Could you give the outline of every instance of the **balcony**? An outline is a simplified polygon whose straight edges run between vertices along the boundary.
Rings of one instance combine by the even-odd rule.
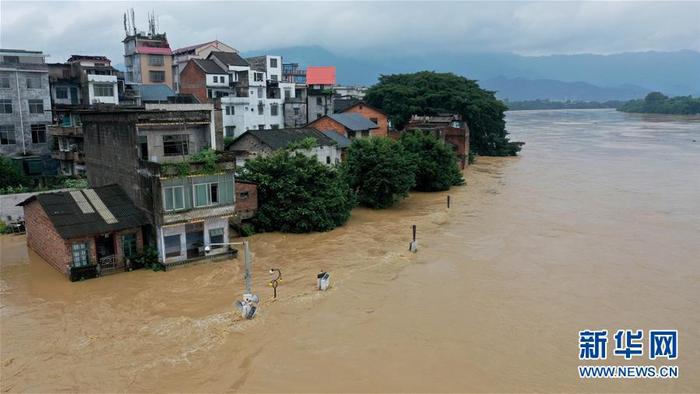
[[[49,125],[47,128],[48,134],[56,136],[83,136],[83,131],[82,126],[71,126],[65,127],[57,125]]]
[[[51,157],[57,160],[64,161],[71,161],[79,163],[84,163],[84,153],[76,151],[60,151],[56,150],[51,152]]]
[[[231,172],[235,171],[235,155],[231,152],[221,152],[217,161],[213,164],[213,168],[209,163],[184,160],[180,162],[170,163],[160,163],[143,160],[140,161],[140,169],[153,176],[163,178],[178,177],[182,177],[194,175],[227,172]]]

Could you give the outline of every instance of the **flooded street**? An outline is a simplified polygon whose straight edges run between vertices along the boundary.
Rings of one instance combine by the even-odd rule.
[[[1,388],[3,392],[110,391],[246,392],[329,391],[360,392],[412,391],[429,392],[601,392],[700,392],[700,120],[623,114],[608,110],[510,112],[507,123],[514,139],[527,142],[519,158],[481,158],[464,174],[468,184],[445,193],[415,193],[396,207],[382,212],[357,208],[346,225],[331,232],[306,235],[262,234],[251,237],[254,260],[254,291],[263,297],[258,317],[243,322],[231,304],[244,290],[240,259],[189,266],[166,272],[135,271],[72,284],[26,247],[24,236],[0,237],[0,324]],[[582,380],[577,377],[579,329],[678,329],[680,357],[669,364],[680,366],[679,380]],[[331,272],[332,287],[325,294],[315,291],[315,274],[322,269]],[[282,268],[283,279],[273,302],[268,270],[273,267]],[[664,365],[661,360],[651,361],[645,358],[628,361],[613,356],[601,364]],[[418,226],[419,251],[416,255],[407,252],[412,223]],[[446,210],[446,195],[451,194],[452,207]]]

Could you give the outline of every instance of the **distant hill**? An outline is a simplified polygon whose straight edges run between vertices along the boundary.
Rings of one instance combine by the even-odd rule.
[[[532,79],[499,77],[497,78],[480,81],[480,87],[495,91],[498,98],[514,101],[545,99],[560,101],[597,101],[620,100],[629,100],[643,97],[650,92],[648,89],[633,85],[625,85],[609,87],[601,87],[585,82],[565,82],[548,79]]]
[[[370,85],[375,83],[379,75],[424,70],[451,72],[482,81],[483,85],[497,86],[501,96],[515,94],[514,101],[527,96],[525,89],[532,89],[529,98],[541,98],[560,99],[564,97],[596,97],[600,100],[637,98],[649,91],[661,91],[669,95],[700,95],[700,52],[691,51],[622,53],[609,55],[578,54],[574,55],[526,56],[509,53],[433,53],[421,55],[389,55],[379,52],[368,51],[360,56],[337,54],[317,46],[272,49],[247,53],[243,55],[254,55],[264,53],[283,55],[285,61],[297,62],[303,65],[336,65],[339,84]],[[544,98],[539,92],[545,92],[554,96]],[[570,85],[556,85],[555,82],[574,83]],[[571,89],[567,95],[561,95],[565,89]]]

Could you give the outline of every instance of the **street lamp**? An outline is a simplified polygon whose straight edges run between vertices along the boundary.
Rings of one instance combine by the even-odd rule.
[[[211,253],[211,246],[223,246],[242,245],[244,249],[244,270],[245,292],[242,296],[243,300],[236,300],[234,304],[240,311],[243,317],[247,319],[252,319],[256,313],[259,300],[257,295],[252,294],[252,258],[250,252],[249,243],[247,240],[240,242],[218,243],[213,243],[205,246],[204,250],[206,254]]]

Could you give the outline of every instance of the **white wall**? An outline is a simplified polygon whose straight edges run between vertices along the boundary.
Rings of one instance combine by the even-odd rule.
[[[117,83],[117,77],[113,75],[103,75],[87,74],[88,84],[88,103],[92,104],[96,102],[102,103],[115,104],[119,104],[118,92]],[[103,84],[112,84],[112,90],[113,94],[111,97],[95,96],[94,91],[94,83]]]
[[[228,88],[229,76],[226,74],[207,74],[206,77],[206,86],[213,87],[223,87]],[[216,77],[218,82],[214,82],[214,77]]]

